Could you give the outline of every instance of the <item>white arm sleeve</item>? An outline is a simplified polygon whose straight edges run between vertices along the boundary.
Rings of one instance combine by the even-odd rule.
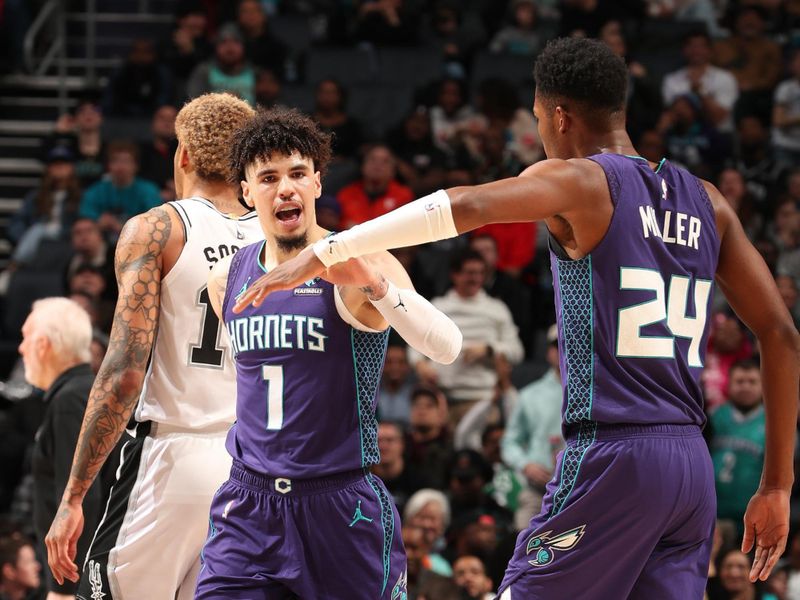
[[[392,283],[388,281],[388,290],[384,297],[377,301],[369,300],[387,321],[409,345],[432,360],[442,364],[451,364],[460,353],[463,339],[461,332],[453,321],[412,289],[399,289]]]
[[[417,245],[458,236],[454,222],[449,197],[443,189],[432,194],[409,203],[375,219],[355,226],[348,230],[318,240],[312,247],[316,255],[326,268],[349,259],[390,249]]]

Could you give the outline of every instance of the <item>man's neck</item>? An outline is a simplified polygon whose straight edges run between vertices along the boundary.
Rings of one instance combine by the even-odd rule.
[[[232,214],[238,216],[244,215],[249,211],[239,202],[238,195],[238,189],[224,182],[208,181],[195,177],[188,177],[181,192],[181,198],[188,198],[196,197],[203,198],[211,202],[220,212]]]
[[[266,242],[264,249],[263,264],[269,269],[275,266],[283,263],[293,258],[310,245],[328,234],[328,231],[314,224],[309,229],[307,233],[306,245],[301,248],[297,248],[289,250],[285,250],[279,245],[274,236],[266,236]]]
[[[55,361],[47,361],[50,362],[55,362],[58,364],[52,364],[48,365],[42,377],[42,384],[45,391],[49,390],[57,379],[68,370],[82,363],[74,359],[61,362]]]
[[[624,128],[619,128],[597,134],[590,134],[576,143],[575,152],[575,157],[583,158],[597,154],[605,153],[627,155],[639,155]]]

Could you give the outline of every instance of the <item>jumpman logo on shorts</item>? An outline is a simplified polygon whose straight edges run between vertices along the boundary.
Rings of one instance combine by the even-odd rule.
[[[361,511],[361,500],[359,500],[356,508],[354,514],[352,522],[349,525],[349,527],[353,527],[357,522],[363,520],[372,523],[373,519],[364,516]]]
[[[398,304],[393,307],[395,309],[400,308],[402,307],[405,312],[408,312],[406,307],[402,300],[402,299],[398,293]]]

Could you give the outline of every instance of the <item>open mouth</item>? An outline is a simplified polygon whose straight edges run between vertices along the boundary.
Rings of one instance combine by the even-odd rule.
[[[290,208],[289,207],[280,210],[276,213],[276,217],[279,221],[287,223],[295,221],[299,219],[301,213],[301,209],[297,208]]]

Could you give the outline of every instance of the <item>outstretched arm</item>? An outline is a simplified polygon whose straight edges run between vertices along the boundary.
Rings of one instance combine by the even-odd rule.
[[[81,504],[97,474],[123,433],[140,394],[159,316],[163,250],[170,238],[173,221],[165,208],[157,207],[128,221],[122,231],[116,250],[115,265],[119,294],[108,350],[92,387],[75,452],[70,476],[58,511],[45,541],[48,551],[48,561],[56,580],[62,583],[65,578],[77,582],[78,572],[74,561],[77,543],[83,524]]]
[[[734,310],[758,339],[761,350],[761,361],[766,419],[766,449],[761,483],[745,514],[745,530],[742,550],[748,553],[755,543],[756,551],[750,579],[766,579],[784,550],[789,527],[789,496],[793,481],[793,460],[797,418],[800,345],[800,338],[788,311],[782,302],[772,276],[763,260],[747,238],[738,219],[727,203],[713,186],[706,186],[714,202],[721,242],[717,281]]]
[[[417,245],[452,237],[489,223],[526,222],[547,219],[558,215],[570,221],[590,203],[597,212],[597,190],[607,190],[605,176],[601,167],[592,161],[578,159],[574,160],[546,160],[531,166],[519,176],[481,185],[451,188],[414,201],[378,218],[321,240],[261,278],[242,295],[234,308],[236,313],[249,303],[259,304],[269,292],[286,289],[320,275],[325,268],[352,258],[394,248]]]
[[[383,252],[336,265],[327,270],[324,278],[348,283],[339,288],[346,306],[353,316],[362,324],[372,329],[383,330],[390,325],[413,348],[435,361],[444,364],[452,363],[457,357],[461,349],[463,339],[460,331],[453,321],[416,292],[406,271],[396,258],[387,252]]]

